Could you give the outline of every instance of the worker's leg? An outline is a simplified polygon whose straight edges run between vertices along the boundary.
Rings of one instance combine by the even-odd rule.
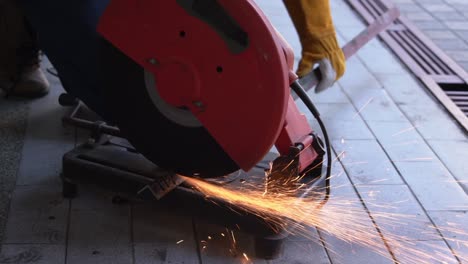
[[[15,0],[0,0],[0,90],[9,95],[34,98],[42,96],[48,93],[49,89],[49,84],[39,66],[39,51],[34,32],[29,28],[24,15]]]
[[[33,28],[37,32],[39,45],[46,54],[56,69],[66,91],[82,100],[86,105],[108,120],[104,98],[101,94],[98,82],[98,74],[100,67],[105,67],[98,59],[98,52],[105,44],[96,31],[98,20],[108,3],[108,0],[40,0],[19,0],[22,7]]]

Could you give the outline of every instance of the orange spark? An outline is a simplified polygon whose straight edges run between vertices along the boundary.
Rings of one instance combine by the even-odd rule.
[[[360,113],[373,101],[374,97],[373,97],[369,99],[359,110],[353,117],[354,120],[357,116],[359,116]]]
[[[409,132],[417,128],[418,127],[420,126],[417,125],[415,126],[411,126],[410,128],[404,129],[398,132],[397,132],[391,136],[393,137]]]

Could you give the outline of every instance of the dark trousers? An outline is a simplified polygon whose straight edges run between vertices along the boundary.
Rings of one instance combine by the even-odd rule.
[[[101,95],[98,79],[99,69],[106,64],[98,59],[98,51],[105,47],[105,42],[96,31],[97,24],[101,15],[109,2],[109,0],[18,0],[25,14],[33,29],[37,34],[39,47],[47,56],[59,74],[62,83],[66,91],[82,100],[86,105],[106,119],[107,118],[105,98]]]

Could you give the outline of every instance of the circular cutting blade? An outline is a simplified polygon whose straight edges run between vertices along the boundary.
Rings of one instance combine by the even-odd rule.
[[[205,177],[214,177],[226,175],[239,169],[239,167],[223,150],[205,129],[203,126],[191,125],[184,124],[168,117],[163,107],[160,111],[148,91],[147,83],[148,79],[145,75],[144,69],[110,44],[100,51],[100,59],[106,61],[107,68],[100,69],[100,82],[108,104],[112,109],[111,113],[114,120],[125,136],[141,154],[162,168],[168,169],[183,175]]]
[[[102,56],[109,68],[103,70],[105,97],[109,98],[116,123],[138,150],[157,165],[185,175],[207,177],[222,176],[238,169],[249,170],[265,156],[277,140],[284,124],[289,95],[288,68],[283,47],[273,27],[252,0],[205,0],[201,1],[185,0],[136,2],[128,0],[113,0],[104,14],[98,30],[114,47],[104,51]],[[184,111],[188,111],[193,115],[186,115]]]

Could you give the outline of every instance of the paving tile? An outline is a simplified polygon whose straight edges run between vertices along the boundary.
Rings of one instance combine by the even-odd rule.
[[[458,0],[458,2],[453,4],[453,5],[457,10],[461,11],[466,12],[468,11],[468,7],[467,3],[462,1]]]
[[[389,50],[385,49],[373,49],[367,46],[358,51],[358,55],[363,61],[367,66],[369,70],[373,73],[405,73],[406,70],[401,63]]]
[[[453,39],[449,40],[433,40],[436,45],[440,48],[445,51],[454,50],[452,51],[468,49],[468,44],[464,41],[460,39]]]
[[[196,219],[196,228],[198,241],[202,263],[214,264],[217,263],[245,263],[247,260],[247,263],[267,263],[267,261],[256,257],[255,255],[254,240],[254,236],[235,230],[230,230],[218,225],[214,225],[205,223],[201,220]],[[222,237],[221,233],[226,234]]]
[[[399,9],[403,12],[423,12],[424,10],[420,7],[419,6],[414,4],[415,3],[402,3],[398,5]]]
[[[332,263],[392,263],[391,258],[386,249],[363,206],[346,174],[339,172],[341,165],[336,162],[334,171],[337,171],[337,175],[331,178],[331,195],[330,199],[321,210],[320,214],[323,215],[323,225],[318,228],[320,235],[324,242]],[[364,241],[370,239],[374,242],[370,244]],[[363,238],[359,243],[356,238]]]
[[[335,84],[335,85],[324,91],[316,94],[314,89],[308,91],[308,94],[311,99],[314,103],[320,104],[329,103],[349,103],[349,100],[342,90],[338,83]],[[297,100],[295,101],[299,101],[301,100]]]
[[[400,162],[396,163],[397,168],[407,183],[426,210],[464,210],[468,209],[468,200],[466,194],[456,180],[444,166],[441,162],[438,161],[421,163],[419,162]]]
[[[374,137],[362,119],[358,116],[353,120],[340,120],[323,118],[323,122],[327,130],[330,139],[339,139],[337,140],[346,139],[374,139]],[[309,122],[314,130],[321,135],[322,135],[318,124],[314,119],[309,119]]]
[[[184,240],[186,246],[192,244],[190,243],[195,241],[192,224],[192,217],[181,217],[175,213],[171,212],[166,212],[161,208],[156,205],[146,204],[135,204],[133,207],[133,241],[136,243],[152,243],[150,242],[166,243],[171,246],[176,244],[177,241]]]
[[[433,12],[445,12],[456,11],[450,5],[443,3],[438,4],[422,3],[422,6],[428,11],[432,13]]]
[[[29,104],[27,101],[17,100],[7,100],[3,98],[0,98],[0,111],[1,115],[0,122],[0,190],[6,191],[10,191],[14,188],[19,165],[21,158],[21,151],[23,147],[23,141],[25,134],[27,124],[27,120],[29,108]]]
[[[346,120],[351,121],[355,120],[358,116],[357,115],[357,111],[356,111],[351,103],[342,103],[338,104],[332,103],[325,104],[319,103],[321,104],[316,104],[316,106],[322,117],[327,119],[340,120]],[[304,112],[306,111],[302,105],[298,107]]]
[[[396,258],[401,263],[421,263],[436,264],[443,263],[452,264],[459,263],[452,253],[450,249],[443,240],[438,240],[434,241],[410,241],[412,242],[402,241],[404,246],[397,248],[392,248]]]
[[[468,232],[467,234],[468,226],[468,211],[429,211],[428,213],[448,243],[462,261],[464,264],[468,259]]]
[[[447,1],[447,3],[458,7],[458,5],[466,5],[466,2],[463,0],[445,0],[446,3]]]
[[[286,241],[284,245],[283,253],[281,257],[277,259],[269,261],[268,263],[275,264],[293,263],[296,264],[308,264],[313,262],[315,264],[329,264],[331,263],[327,255],[325,250],[320,242],[316,241],[300,241],[302,242],[294,241]]]
[[[8,150],[4,149],[0,142],[0,161],[1,159],[0,168],[0,191],[12,191],[16,183],[16,178],[21,158],[21,148],[18,150]],[[3,136],[0,132],[0,138],[8,140],[8,137],[1,137]],[[21,145],[18,145],[22,147],[21,142],[17,142]]]
[[[440,11],[442,12],[431,12],[431,13],[434,17],[444,21],[462,21],[466,18],[460,13],[455,11],[448,11],[444,12]]]
[[[326,246],[328,250],[332,263],[393,263],[391,256],[386,252],[378,252],[378,250],[385,250],[380,245],[376,247],[377,243],[373,244],[374,245],[363,246],[355,242],[349,242],[341,240],[339,238],[329,235],[324,232],[323,238],[326,242]],[[373,230],[373,226],[369,224],[369,230]]]
[[[28,125],[22,153],[22,158],[18,174],[17,185],[41,185],[60,184],[59,176],[61,169],[61,163],[63,154],[72,149],[74,144],[74,130],[71,128],[64,128],[60,120],[66,114],[69,109],[62,107],[58,104],[58,96],[63,92],[63,88],[55,81],[51,81],[51,92],[45,97],[32,101],[30,106],[31,110],[28,119]]]
[[[350,95],[352,97],[352,101],[356,108],[358,109],[359,113],[365,121],[397,121],[406,120],[403,114],[388,94],[386,90],[382,89],[369,92],[364,96]]]
[[[356,57],[351,57],[347,62],[347,69],[345,73],[339,82],[345,93],[349,92],[353,94],[362,94],[374,89],[381,89],[382,86],[373,75],[360,60]]]
[[[439,139],[460,140],[464,140],[468,138],[466,134],[456,123],[454,119],[450,116],[437,104],[429,104],[425,105],[405,105],[399,106],[407,116],[409,120],[413,123],[416,128],[422,135],[426,139]]]
[[[5,244],[2,246],[2,250],[0,254],[0,264],[27,263],[44,264],[61,264],[65,263],[65,246],[61,245],[57,245],[31,244],[27,245],[9,244]]]
[[[8,220],[6,225],[4,243],[40,244],[61,244],[65,242],[69,203],[68,201],[62,198],[60,190],[52,186],[25,186],[16,188],[13,194]]]
[[[466,71],[468,72],[468,62],[459,62],[458,64]]]
[[[331,139],[373,139],[373,137],[366,125],[350,104],[316,104],[321,114],[321,117]],[[322,135],[319,124],[302,103],[298,103],[298,107],[306,116],[313,130]],[[355,114],[351,114],[353,110]]]
[[[151,243],[138,243],[134,245],[135,257],[135,264],[154,264],[177,263],[198,263],[198,256],[191,251],[188,251],[186,246],[183,244],[190,244],[195,245],[195,241],[187,241],[185,240],[179,244],[175,244],[179,241],[173,242],[174,246],[170,246],[166,243],[161,243],[157,242]]]
[[[426,162],[436,160],[437,158],[431,149],[427,145],[424,140],[420,137],[418,133],[414,131],[414,126],[408,122],[382,122],[368,121],[367,123],[375,134],[378,140],[382,145],[392,161],[395,162],[409,161],[420,162]]]
[[[434,30],[428,29],[423,32],[429,37],[432,39],[453,39],[457,38],[457,34],[456,36],[453,32],[444,30]]]
[[[61,188],[54,186],[17,186],[14,191],[12,195],[10,211],[30,211],[39,209],[40,210],[58,209],[63,210],[68,210],[68,200],[66,200],[62,197]]]
[[[463,29],[465,30],[457,30],[455,31],[458,36],[462,39],[466,41],[468,41],[468,29]]]
[[[468,22],[464,21],[448,21],[444,23],[448,26],[447,27],[453,30],[464,30],[468,29]]]
[[[424,30],[428,29],[435,30],[443,30],[447,29],[448,26],[440,22],[434,21],[415,21],[414,24],[420,29]]]
[[[468,163],[466,162],[468,159],[468,141],[445,141],[429,140],[428,142],[435,151],[441,160],[456,179],[463,188],[467,194],[468,192]]]
[[[130,211],[127,205],[120,208],[115,208],[107,210],[72,210],[70,218],[67,257],[67,263],[73,264],[90,263],[109,263],[116,264],[120,263],[125,264],[132,262],[132,251],[130,231]]]
[[[430,96],[432,96],[422,84],[412,76],[408,74],[375,74],[380,83],[382,83],[383,87],[388,93],[396,104],[405,104],[420,105],[435,104],[434,99]]]
[[[29,109],[27,101],[18,100],[4,99],[0,94],[0,111],[1,115],[0,120],[0,241],[3,241],[4,229],[7,220],[10,204],[11,193],[16,185],[17,175],[21,159],[21,151],[23,147],[23,141],[25,134]]]
[[[423,11],[424,12],[405,12],[405,16],[414,21],[429,21],[433,20],[433,17],[429,14],[427,12]]]
[[[75,211],[82,210],[114,210],[121,205],[112,203],[112,199],[116,196],[114,192],[104,190],[102,188],[84,185],[80,185],[78,190],[78,194],[77,198],[73,200],[73,205],[72,209]]]
[[[349,196],[354,197],[355,193],[353,189],[353,186],[343,166],[336,155],[340,155],[341,158],[341,153],[337,153],[333,152],[332,155],[332,167],[330,180],[331,188],[331,196]]]
[[[10,192],[4,191],[0,191],[0,240],[1,241],[3,241],[4,233],[4,229],[8,218],[8,214],[10,205],[10,199],[11,197]],[[0,251],[1,250],[1,246],[0,247]]]
[[[179,216],[173,213],[169,213],[158,207],[150,204],[135,204],[133,207],[133,238],[135,253],[135,257],[136,263],[193,263],[198,262],[198,256],[192,223],[192,218],[185,216]]]
[[[330,1],[334,24],[339,28],[346,27],[355,27],[362,31],[366,27],[359,15],[354,12],[350,6],[346,2],[342,1]]]
[[[449,115],[445,113],[442,107],[442,106],[437,103],[433,103],[435,104],[429,104],[424,106],[420,105],[401,106],[401,109],[408,113],[408,119],[413,122],[420,122],[431,121],[435,119],[433,118],[442,119],[451,119]]]
[[[409,241],[422,240],[432,240],[441,239],[434,227],[422,208],[412,194],[409,188],[405,185],[375,185],[363,186],[361,185],[356,187],[374,219],[386,238],[390,239],[390,243],[401,240]]]
[[[446,51],[447,54],[453,57],[456,61],[467,62],[468,62],[468,50],[459,50],[455,51]]]
[[[375,140],[337,140],[333,141],[334,150],[338,153],[345,152],[340,159],[348,175],[352,180],[354,184],[403,184],[402,180],[383,150]]]
[[[415,0],[415,3],[427,3],[438,4],[445,3],[443,4],[447,3],[443,0]]]
[[[395,0],[392,2],[399,4],[414,4],[416,3],[412,0]]]
[[[368,123],[372,130],[376,135],[377,139],[381,142],[405,143],[408,141],[421,139],[421,136],[415,131],[416,129],[410,122],[405,120],[402,120],[398,122],[384,122],[372,121],[368,122]]]

